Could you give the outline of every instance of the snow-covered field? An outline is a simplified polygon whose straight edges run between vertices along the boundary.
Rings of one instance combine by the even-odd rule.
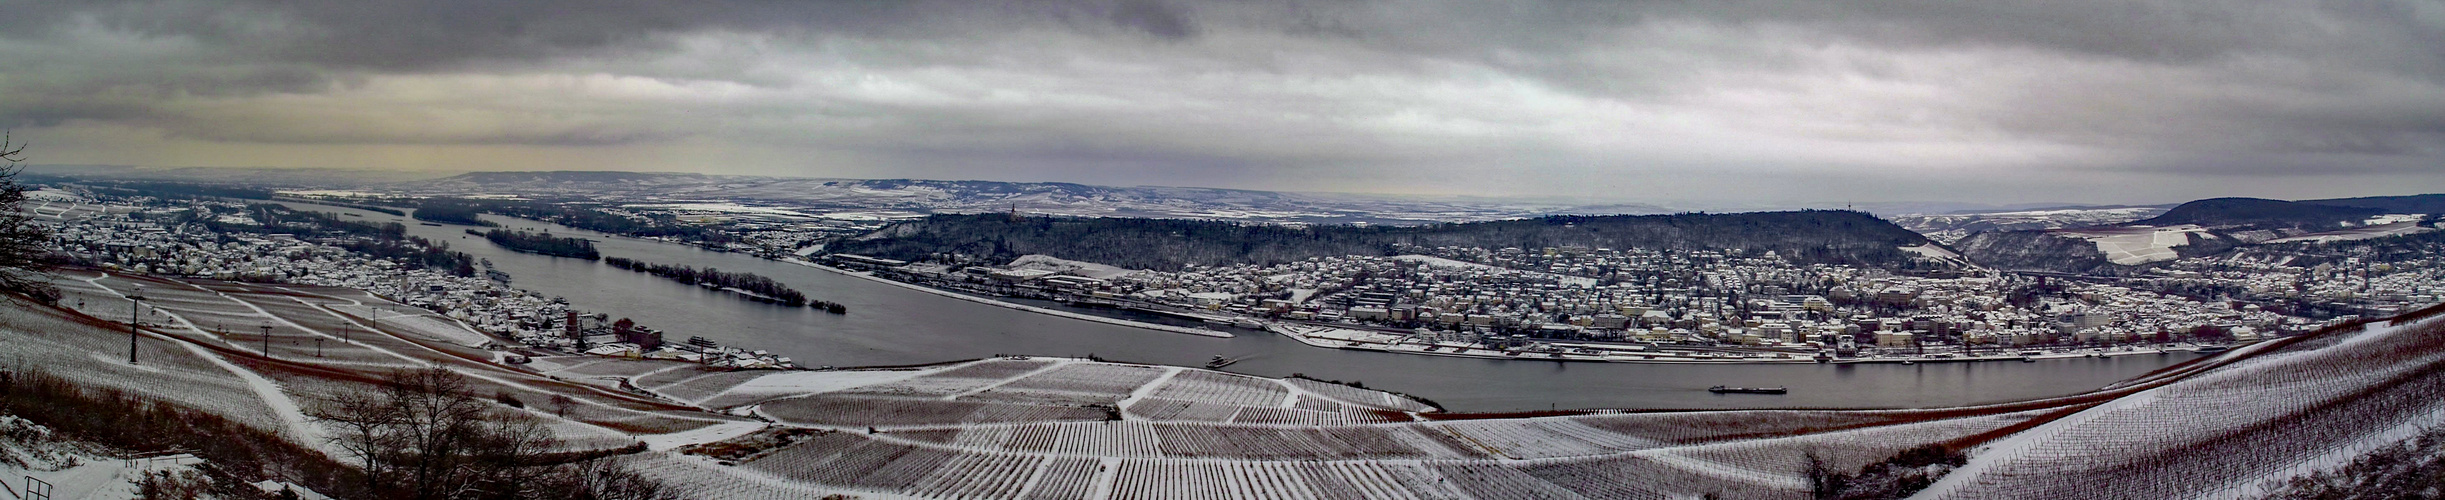
[[[2141,220],[2164,213],[2167,209],[2152,207],[2113,207],[2109,208],[2082,208],[1976,213],[1908,214],[1886,217],[1893,223],[1922,234],[1936,241],[1949,244],[1975,232],[2061,229],[2109,225]]]
[[[1901,250],[1929,258],[1962,265],[1972,265],[1969,261],[1959,254],[1936,243],[1926,243],[1921,245],[1898,248]]]
[[[658,209],[676,211],[773,216],[806,219],[818,218],[818,216],[789,209],[758,206],[749,206],[736,203],[717,202],[637,204],[623,206],[627,208]]]
[[[1071,273],[1081,276],[1099,279],[1109,279],[1138,272],[1139,271],[1099,263],[1062,259],[1048,255],[1032,254],[1014,259],[1010,264],[1011,269],[1031,269]]]
[[[2106,227],[2055,231],[2056,234],[2086,239],[2096,244],[2110,262],[2122,265],[2133,265],[2172,260],[2180,258],[2174,247],[2188,245],[2193,234],[2201,238],[2217,238],[2205,228],[2195,225],[2184,224],[2164,227],[2133,226],[2127,227]]]
[[[386,309],[359,305],[332,305],[333,309],[346,314],[367,318],[368,323],[377,324],[383,327],[403,330],[435,340],[439,340],[466,346],[479,346],[492,340],[485,335],[472,330],[455,320],[412,308],[396,307]]]

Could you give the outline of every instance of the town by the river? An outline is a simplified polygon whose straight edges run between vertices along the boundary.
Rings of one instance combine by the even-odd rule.
[[[1318,348],[1259,330],[1235,330],[1232,339],[1187,335],[1059,317],[953,299],[796,264],[666,242],[609,235],[530,220],[485,215],[503,226],[593,239],[603,255],[771,276],[817,299],[845,304],[851,314],[836,315],[805,307],[781,307],[737,299],[721,292],[614,268],[594,261],[519,253],[464,234],[465,226],[427,226],[402,217],[336,206],[282,202],[298,209],[354,214],[371,221],[401,221],[412,235],[449,243],[453,249],[490,260],[513,277],[516,287],[565,298],[575,307],[634,319],[680,338],[696,336],[791,357],[802,367],[924,364],[1008,354],[1094,356],[1109,360],[1195,366],[1217,355],[1240,359],[1228,371],[1275,377],[1299,374],[1320,379],[1363,382],[1367,387],[1401,392],[1432,400],[1453,411],[1517,411],[1584,408],[1672,409],[1932,407],[2021,400],[2092,390],[2197,356],[2193,353],[2043,360],[2035,363],[1813,364],[1650,364],[1471,359]],[[1705,389],[1718,385],[1787,387],[1784,395],[1712,394]],[[1150,315],[1133,319],[1160,323],[1167,319]]]

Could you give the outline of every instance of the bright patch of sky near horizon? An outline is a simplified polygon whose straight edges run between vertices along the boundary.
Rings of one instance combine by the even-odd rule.
[[[466,170],[638,170],[836,177],[896,177],[1231,187],[1271,190],[1653,199],[2166,202],[2216,196],[2303,198],[2445,191],[2445,4],[2424,1],[2124,2],[2091,5],[1990,0],[1899,2],[1166,2],[1153,0],[829,2],[575,2],[186,0],[0,3],[0,124],[34,145],[34,163]]]

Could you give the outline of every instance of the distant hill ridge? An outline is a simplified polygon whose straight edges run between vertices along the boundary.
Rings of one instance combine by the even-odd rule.
[[[861,238],[833,244],[831,251],[910,260],[948,251],[1003,262],[1031,253],[1140,269],[1176,270],[1189,265],[1268,264],[1342,255],[1386,255],[1396,245],[1544,248],[1563,247],[1773,251],[1799,261],[1892,267],[1911,265],[1916,255],[1897,248],[1930,243],[1923,236],[1863,212],[1813,210],[1809,211],[1628,216],[1554,216],[1526,219],[1404,227],[1327,225],[1299,227],[1196,220],[1062,217],[1013,217],[1007,214],[938,215],[894,225]]]
[[[2237,248],[2254,248],[2252,244],[2308,234],[2332,234],[2336,231],[2356,231],[2374,216],[2394,214],[2445,214],[2445,194],[2408,195],[2291,201],[2240,197],[2210,198],[2181,204],[2155,217],[2129,222],[2087,228],[1981,232],[1954,241],[1953,247],[1975,262],[1995,268],[2087,273],[2092,272],[2127,272],[2138,268],[2111,263],[2095,238],[2142,227],[2163,228],[2190,225],[2206,228],[2208,232],[2186,237],[2189,243],[2167,247],[2183,257],[2221,254]],[[2433,233],[2419,238],[2435,238]]]
[[[2422,194],[2420,195],[2366,197],[2310,200],[2301,200],[2300,203],[2331,206],[2368,208],[2380,210],[2389,213],[2415,213],[2434,214],[2445,213],[2445,194]]]
[[[471,172],[423,182],[431,183],[517,184],[534,183],[562,184],[567,183],[585,184],[600,183],[616,183],[678,179],[697,181],[709,179],[708,175],[689,173],[599,171],[485,171],[481,172]]]
[[[2383,213],[2383,209],[2254,198],[2231,197],[2197,200],[2179,205],[2159,216],[2129,223],[2133,225],[2166,226],[2182,224],[2194,224],[2212,227],[2243,225],[2317,226],[2334,227],[2337,222],[2352,221]]]
[[[1483,199],[1447,196],[1395,196],[1341,193],[1282,192],[1223,188],[1160,186],[1105,186],[1060,182],[1015,182],[979,180],[857,179],[623,172],[477,172],[440,179],[395,184],[387,187],[430,195],[512,194],[547,200],[572,195],[598,199],[659,200],[713,200],[823,210],[890,210],[923,213],[962,213],[1019,211],[1069,215],[1196,219],[1225,219],[1285,223],[1336,224],[1359,222],[1374,224],[1422,224],[1440,221],[1498,220],[1558,214],[1650,214],[1671,212],[1663,207],[1633,203],[1589,204],[1554,200]]]

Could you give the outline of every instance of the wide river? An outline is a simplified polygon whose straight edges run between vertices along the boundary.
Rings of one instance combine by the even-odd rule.
[[[919,364],[1006,354],[1099,356],[1107,360],[1197,366],[1215,354],[1245,358],[1226,370],[1269,377],[1301,373],[1317,378],[1351,381],[1428,398],[1454,411],[1499,411],[1592,408],[1708,409],[1727,408],[1882,408],[1947,406],[2041,398],[2094,389],[2196,356],[2187,353],[2015,362],[1955,363],[1907,365],[1730,364],[1722,365],[1593,363],[1468,359],[1315,348],[1265,332],[1235,329],[1236,338],[1211,338],[1076,320],[961,301],[804,266],[662,242],[614,236],[528,220],[486,216],[502,225],[592,238],[603,255],[766,275],[818,299],[846,304],[849,315],[763,304],[585,260],[512,252],[465,233],[467,226],[425,226],[401,217],[334,206],[282,202],[295,208],[356,214],[368,221],[403,221],[410,234],[449,243],[453,248],[489,260],[512,276],[515,287],[566,298],[576,308],[633,319],[666,332],[675,341],[698,335],[732,345],[790,356],[803,366],[863,366]],[[1788,395],[1715,395],[1704,390],[1713,385],[1789,387]]]

